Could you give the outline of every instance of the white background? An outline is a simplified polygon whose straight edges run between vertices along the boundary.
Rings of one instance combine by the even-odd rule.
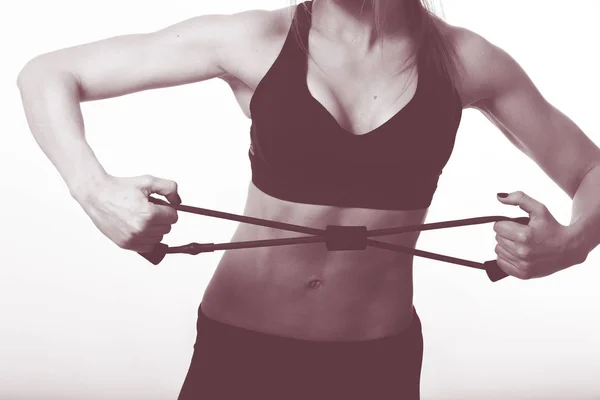
[[[123,1],[22,0],[4,8],[1,15],[0,136],[1,205],[0,214],[0,400],[152,400],[175,399],[186,374],[195,336],[196,308],[221,254],[170,256],[157,268],[135,254],[121,250],[99,233],[75,201],[28,131],[16,85],[17,74],[26,61],[40,53],[121,34],[152,31],[200,14],[229,13],[255,8],[278,8],[290,4],[285,0],[208,2],[185,0],[162,2]],[[486,399],[600,399],[600,304],[598,252],[593,252],[585,264],[540,280],[488,282],[483,272],[418,258],[415,263],[415,303],[423,321],[425,340],[422,392],[423,400]],[[182,87],[159,90],[83,105],[89,141],[109,173],[122,176],[152,174],[178,181],[183,203],[241,214],[250,177],[248,120],[242,115],[226,85],[213,81]],[[448,21],[479,33],[514,56],[528,72],[545,96],[579,125],[596,143],[600,142],[597,95],[600,91],[598,49],[600,1],[592,0],[549,1],[537,0],[452,0],[443,5]],[[523,215],[519,210],[497,203],[495,193],[522,190],[546,204],[561,223],[569,223],[571,200],[479,113],[466,111],[453,155],[443,174],[428,218],[429,222],[486,215]],[[494,258],[492,225],[423,233],[419,248],[481,261]],[[171,244],[229,241],[236,223],[183,214],[166,241]]]

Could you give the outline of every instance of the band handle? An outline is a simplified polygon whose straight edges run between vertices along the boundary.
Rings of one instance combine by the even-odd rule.
[[[489,278],[492,282],[496,282],[507,277],[508,276],[498,265],[496,260],[492,260],[484,263],[485,270]],[[512,219],[512,221],[525,225],[529,225],[530,217],[520,217]]]
[[[162,243],[158,243],[150,252],[144,253],[138,253],[148,261],[154,265],[158,265],[165,257],[167,253],[169,246]],[[147,201],[157,205],[168,206],[172,207],[173,205],[161,199],[150,196]]]
[[[163,260],[167,253],[168,245],[162,243],[158,243],[153,249],[152,251],[145,253],[138,253],[147,260],[154,265],[157,265]]]

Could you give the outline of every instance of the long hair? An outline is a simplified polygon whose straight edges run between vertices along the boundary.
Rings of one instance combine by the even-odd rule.
[[[417,61],[419,66],[433,70],[446,79],[453,85],[455,85],[459,74],[456,51],[448,36],[444,31],[433,6],[431,0],[402,0],[402,17],[407,24],[408,33],[414,44],[413,52],[409,58],[409,67]],[[385,9],[380,0],[363,0],[363,2],[371,1],[374,9],[376,29],[378,33],[382,31],[384,17],[389,14],[390,10]],[[291,4],[298,4],[297,0],[292,0]]]
[[[415,43],[416,47],[415,51],[418,58],[425,68],[432,69],[455,85],[458,78],[459,71],[456,50],[448,35],[444,30],[437,16],[430,0],[404,0],[409,23],[409,31]]]

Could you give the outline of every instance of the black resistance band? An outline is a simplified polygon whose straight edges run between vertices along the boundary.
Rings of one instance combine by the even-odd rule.
[[[511,221],[526,225],[530,222],[528,217],[512,218],[501,216],[491,216],[391,228],[369,230],[364,226],[342,226],[330,225],[323,229],[319,229],[245,216],[227,213],[184,205],[175,205],[153,197],[149,197],[149,201],[158,205],[168,206],[179,211],[224,219],[311,235],[301,237],[224,243],[191,243],[183,246],[171,247],[159,242],[150,253],[140,254],[153,264],[157,265],[162,261],[166,254],[173,254],[177,253],[194,255],[221,250],[244,249],[252,248],[314,243],[325,243],[328,251],[364,250],[369,246],[460,265],[485,270],[490,280],[495,283],[508,275],[499,268],[495,260],[482,263],[443,255],[420,250],[404,246],[377,241],[369,238],[405,233],[481,224],[502,221]]]

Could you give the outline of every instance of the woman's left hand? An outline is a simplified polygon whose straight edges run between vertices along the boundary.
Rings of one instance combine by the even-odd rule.
[[[521,191],[517,191],[509,194],[499,193],[498,198],[501,203],[508,205],[516,205],[529,214],[530,221],[528,226],[510,221],[495,222],[494,228],[497,244],[495,250],[497,257],[497,265],[506,273],[521,279],[537,278],[547,276],[576,264],[574,251],[571,247],[571,242],[568,232],[568,227],[562,225],[554,218],[545,205],[530,197]]]

